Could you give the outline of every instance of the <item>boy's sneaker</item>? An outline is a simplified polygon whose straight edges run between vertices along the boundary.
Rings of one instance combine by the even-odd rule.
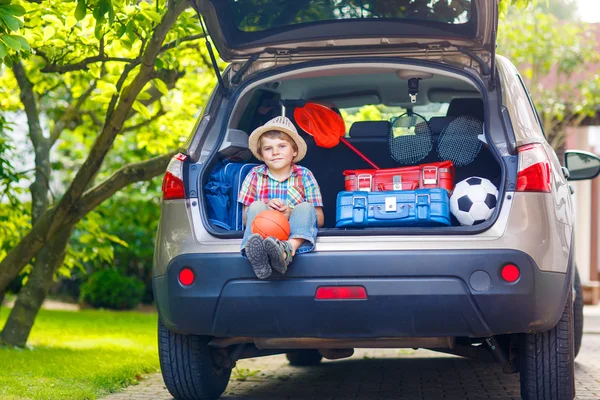
[[[264,240],[260,234],[253,234],[248,239],[244,247],[245,253],[253,268],[255,275],[260,279],[268,279],[271,275],[272,271],[264,244]]]
[[[266,251],[270,260],[271,267],[273,268],[282,274],[285,274],[288,266],[292,260],[292,248],[290,243],[286,241],[281,241],[274,237],[267,237],[264,241],[264,247]]]

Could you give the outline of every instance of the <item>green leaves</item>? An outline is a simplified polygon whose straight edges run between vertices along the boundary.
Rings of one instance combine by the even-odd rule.
[[[77,0],[77,6],[74,15],[78,22],[84,19],[86,15],[87,10],[86,7],[86,0]]]
[[[553,146],[560,146],[565,142],[567,125],[576,126],[593,110],[600,99],[590,96],[586,88],[592,87],[600,78],[594,78],[600,71],[590,70],[597,67],[599,59],[593,38],[588,34],[589,27],[574,22],[560,21],[552,14],[541,12],[538,7],[525,11],[509,9],[506,18],[500,22],[498,40],[498,53],[508,57],[517,67],[529,90],[543,124],[546,135]]]
[[[52,26],[46,26],[43,30],[43,38],[45,42],[54,36],[56,32],[54,27]]]
[[[19,5],[11,4],[11,0],[0,1],[0,65],[3,61],[9,67],[13,64],[12,55],[16,56],[22,51],[30,51],[31,47],[23,37],[10,33],[18,31],[24,26],[23,21],[19,18],[24,16],[26,12],[25,8]]]

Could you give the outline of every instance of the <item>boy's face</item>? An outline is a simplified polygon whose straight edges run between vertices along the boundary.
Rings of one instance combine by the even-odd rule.
[[[293,149],[292,144],[286,140],[278,138],[274,138],[262,137],[260,141],[261,145],[261,154],[265,162],[269,169],[275,171],[282,170],[289,167],[291,164],[293,159],[297,156],[297,152]]]

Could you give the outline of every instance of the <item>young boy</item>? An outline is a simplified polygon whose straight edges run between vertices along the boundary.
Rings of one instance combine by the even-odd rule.
[[[307,148],[305,141],[301,138],[292,122],[286,117],[278,116],[253,131],[249,138],[249,147],[255,157],[265,163],[253,168],[244,180],[237,201],[244,204],[243,217],[246,228],[241,246],[241,253],[247,257],[259,279],[268,279],[272,272],[272,268],[283,274],[297,252],[302,253],[311,251],[315,245],[318,227],[322,227],[324,222],[323,207],[320,189],[313,175],[308,169],[296,164],[305,156]],[[280,241],[273,237],[263,238],[258,234],[252,234],[251,229],[253,219],[260,213],[269,209],[279,211],[290,220],[290,238],[286,241]]]

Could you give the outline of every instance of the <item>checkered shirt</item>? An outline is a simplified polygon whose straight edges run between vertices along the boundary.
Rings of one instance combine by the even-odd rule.
[[[266,164],[262,164],[253,168],[245,178],[238,196],[238,202],[248,206],[255,201],[262,201],[266,203],[272,199],[282,199],[288,207],[293,208],[298,204],[304,202],[308,202],[312,204],[316,207],[322,207],[323,203],[320,188],[312,172],[306,168],[292,163],[292,172],[289,178],[281,182],[272,177]]]

